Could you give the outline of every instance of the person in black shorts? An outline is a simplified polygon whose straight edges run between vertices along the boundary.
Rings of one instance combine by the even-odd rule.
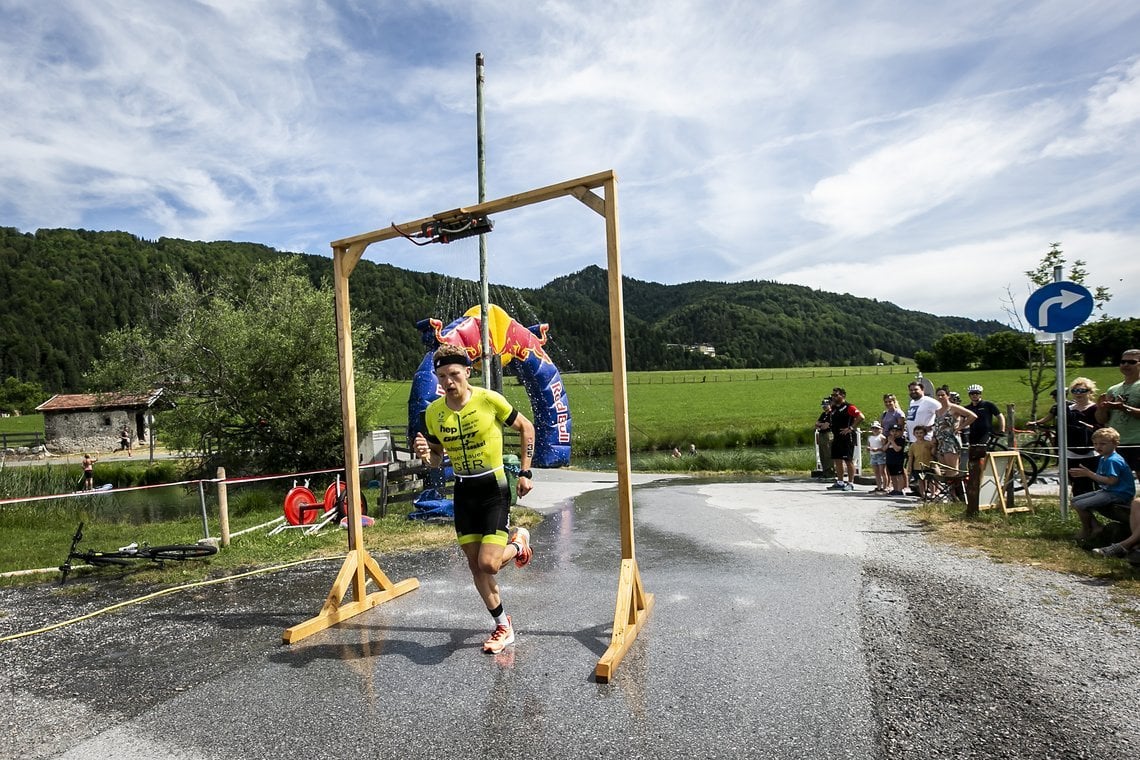
[[[424,412],[421,428],[427,432],[415,435],[413,449],[431,467],[441,466],[446,451],[456,476],[454,495],[455,524],[459,545],[467,560],[475,586],[495,621],[495,629],[483,645],[483,651],[496,654],[516,640],[511,617],[505,613],[496,577],[498,572],[512,560],[519,569],[529,563],[533,554],[528,530],[520,527],[511,535],[508,531],[510,494],[502,457],[504,425],[519,431],[521,447],[518,494],[521,498],[532,490],[530,465],[534,454],[535,431],[531,421],[516,411],[502,395],[494,391],[470,385],[471,362],[465,348],[444,344],[435,352],[433,361],[436,377],[445,394],[431,403]]]
[[[837,387],[833,389],[829,428],[832,434],[831,454],[836,476],[836,483],[829,488],[836,490],[854,491],[855,466],[853,460],[857,428],[864,418],[863,413],[854,406],[846,402],[845,388]]]

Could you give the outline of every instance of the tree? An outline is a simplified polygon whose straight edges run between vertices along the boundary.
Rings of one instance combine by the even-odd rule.
[[[151,322],[112,333],[104,339],[101,359],[89,377],[101,389],[130,390],[164,387],[164,400],[172,407],[161,412],[159,431],[166,443],[186,453],[205,453],[207,469],[220,464],[236,471],[318,469],[339,461],[343,453],[339,376],[332,288],[327,284],[314,288],[296,258],[256,265],[245,279],[225,281],[206,293],[185,276],[175,278],[171,288],[155,297]],[[372,424],[377,368],[358,358],[355,370],[355,384],[362,430]],[[359,357],[374,332],[355,314],[353,334],[354,354]]]
[[[1032,338],[1026,333],[1022,332],[1006,331],[988,336],[984,339],[980,359],[980,368],[988,370],[1011,369],[1019,369],[1025,367],[1026,358],[1034,348]]]
[[[938,366],[941,371],[963,371],[969,369],[979,362],[983,346],[983,340],[976,335],[969,333],[949,333],[936,340],[931,348],[938,358]]]
[[[927,373],[939,371],[938,355],[930,351],[920,350],[915,352],[914,359],[918,372]]]
[[[1140,319],[1123,320],[1115,318],[1104,318],[1078,327],[1074,332],[1073,349],[1081,354],[1086,366],[1101,366],[1115,362],[1123,351],[1140,345]]]
[[[48,396],[40,384],[33,382],[22,382],[14,377],[7,377],[0,386],[0,412],[9,414],[18,413],[28,413],[38,405],[47,400]]]

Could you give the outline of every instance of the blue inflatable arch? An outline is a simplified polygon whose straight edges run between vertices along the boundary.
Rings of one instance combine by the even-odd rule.
[[[567,394],[558,370],[544,349],[548,325],[541,324],[526,328],[493,303],[489,308],[488,329],[492,350],[502,357],[504,364],[515,362],[516,373],[530,400],[536,435],[533,467],[554,468],[568,465],[570,460],[572,423]],[[481,360],[481,338],[480,307],[474,307],[445,327],[439,319],[425,319],[417,323],[423,342],[429,349],[414,375],[408,403],[408,421],[409,441],[421,430],[422,414],[430,403],[442,395],[432,367],[432,354],[439,345],[446,343],[465,348],[473,361]]]

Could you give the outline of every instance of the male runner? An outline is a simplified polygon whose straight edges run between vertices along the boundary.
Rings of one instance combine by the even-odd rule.
[[[509,484],[502,466],[503,425],[519,430],[521,444],[518,495],[522,497],[532,490],[530,466],[534,451],[535,432],[531,422],[513,408],[500,393],[470,385],[471,363],[464,348],[445,344],[435,351],[433,361],[436,377],[445,395],[432,402],[424,412],[423,425],[428,434],[417,433],[413,444],[417,455],[432,467],[441,466],[445,450],[457,475],[454,492],[455,524],[459,544],[468,562],[475,586],[497,626],[483,645],[483,651],[497,654],[516,640],[510,616],[505,614],[496,578],[497,573],[513,559],[520,569],[532,559],[528,530],[519,527],[508,543]]]

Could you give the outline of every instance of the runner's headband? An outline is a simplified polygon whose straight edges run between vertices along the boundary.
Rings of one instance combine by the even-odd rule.
[[[437,370],[444,365],[453,364],[459,364],[465,366],[471,366],[471,362],[466,354],[454,354],[433,358],[433,368]]]

